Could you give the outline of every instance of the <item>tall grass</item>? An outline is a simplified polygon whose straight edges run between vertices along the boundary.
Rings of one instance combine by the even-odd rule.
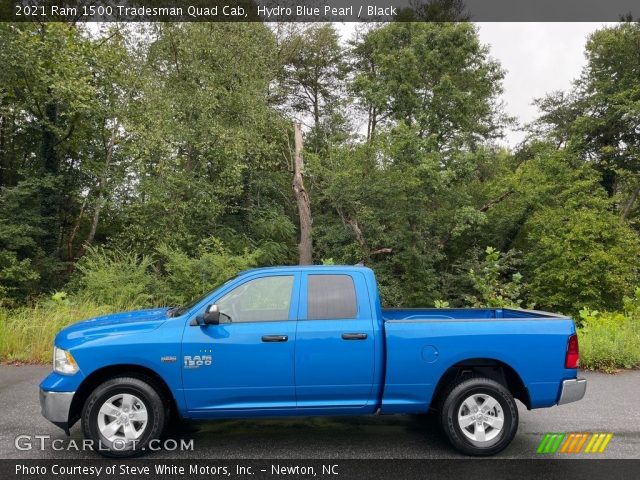
[[[51,363],[53,341],[55,336],[63,327],[81,320],[117,311],[119,308],[102,305],[84,301],[76,302],[62,301],[64,302],[42,301],[33,306],[10,309],[0,308],[0,362]]]

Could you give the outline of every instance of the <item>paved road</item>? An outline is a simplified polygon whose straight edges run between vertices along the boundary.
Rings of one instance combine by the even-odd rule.
[[[372,416],[368,417],[335,417],[245,421],[217,421],[194,424],[195,431],[181,435],[187,440],[194,439],[194,452],[156,452],[148,456],[162,458],[289,458],[343,459],[348,458],[453,458],[458,457],[429,418],[409,416]],[[613,432],[614,436],[603,456],[607,458],[640,458],[640,370],[612,375],[585,372],[589,382],[586,396],[581,402],[548,409],[529,411],[520,405],[520,428],[515,440],[500,456],[507,458],[536,457],[535,450],[545,432]],[[53,451],[49,444],[45,450],[18,451],[14,445],[14,438],[20,434],[35,435],[47,435],[68,441],[63,432],[40,416],[37,383],[49,372],[49,367],[31,366],[16,367],[0,365],[0,458],[96,458],[93,452]],[[82,436],[77,424],[72,430],[71,438],[80,443]]]

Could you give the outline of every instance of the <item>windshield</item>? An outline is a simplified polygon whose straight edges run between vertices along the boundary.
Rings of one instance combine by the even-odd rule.
[[[199,303],[209,296],[212,292],[218,289],[227,284],[236,278],[235,276],[229,278],[223,282],[212,289],[208,291],[199,297],[180,307],[174,307],[167,312],[170,317],[176,317],[181,315],[188,311],[194,307]]]

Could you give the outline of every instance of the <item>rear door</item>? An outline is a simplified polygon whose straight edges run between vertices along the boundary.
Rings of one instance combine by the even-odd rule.
[[[298,325],[296,339],[295,372],[297,407],[302,408],[317,408],[364,407],[370,399],[374,377],[374,339],[373,320],[364,275],[357,272],[346,273],[318,272],[309,271],[302,275]]]

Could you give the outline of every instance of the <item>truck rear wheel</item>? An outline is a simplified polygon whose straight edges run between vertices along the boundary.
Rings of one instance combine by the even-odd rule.
[[[166,408],[156,389],[152,384],[138,378],[128,377],[117,377],[104,382],[95,389],[86,400],[82,413],[82,425],[84,436],[92,441],[93,448],[101,454],[110,457],[129,457],[139,454],[147,448],[151,440],[160,438],[164,429],[166,418]]]
[[[514,398],[505,386],[489,378],[476,376],[470,376],[454,382],[444,394],[440,410],[440,420],[446,436],[455,448],[464,454],[476,456],[486,456],[496,454],[508,446],[516,434],[518,425],[518,411]]]

